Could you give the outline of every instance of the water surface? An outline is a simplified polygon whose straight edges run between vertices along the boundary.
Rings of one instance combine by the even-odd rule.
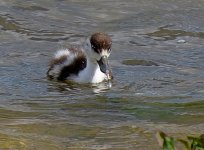
[[[0,113],[0,149],[58,150],[75,150],[97,150],[101,149],[114,150],[122,149],[126,150],[145,149],[159,149],[155,136],[156,132],[161,130],[175,137],[184,137],[188,135],[198,135],[203,133],[204,125],[204,48],[203,44],[204,38],[203,16],[204,12],[204,2],[200,0],[187,0],[163,2],[159,0],[129,1],[84,1],[80,0],[76,1],[52,0],[48,1],[38,0],[23,1],[19,0],[0,0],[0,7]],[[82,85],[49,81],[46,77],[47,65],[54,52],[58,49],[74,44],[81,44],[93,31],[102,31],[107,33],[113,38],[113,45],[110,63],[114,76],[114,80],[111,88],[107,88],[107,83],[95,85]]]

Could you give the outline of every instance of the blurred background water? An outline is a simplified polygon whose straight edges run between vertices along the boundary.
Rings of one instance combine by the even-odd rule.
[[[156,131],[163,131],[175,137],[184,137],[188,135],[198,135],[203,133],[204,126],[204,25],[203,15],[204,11],[204,0],[171,0],[167,1],[155,0],[143,0],[111,1],[101,0],[97,1],[69,0],[0,0],[0,149],[56,150],[98,150],[103,149],[112,150],[159,149],[155,136]],[[84,85],[61,83],[47,80],[46,73],[49,60],[57,49],[74,44],[80,44],[94,31],[102,31],[107,33],[113,38],[113,47],[110,62],[114,77],[112,88],[107,88],[106,83],[95,85]]]

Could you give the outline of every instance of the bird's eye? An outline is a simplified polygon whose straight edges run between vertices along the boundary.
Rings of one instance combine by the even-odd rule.
[[[91,45],[92,49],[95,49],[95,46]]]
[[[98,47],[97,46],[91,45],[91,49],[92,48],[94,52],[99,53],[100,52]]]

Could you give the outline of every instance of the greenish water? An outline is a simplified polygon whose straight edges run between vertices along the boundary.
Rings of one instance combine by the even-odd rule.
[[[200,135],[204,130],[204,49],[203,42],[204,28],[203,24],[204,2],[199,0],[168,1],[164,2],[158,0],[144,1],[133,0],[129,1],[107,1],[103,0],[97,1],[76,1],[52,0],[48,1],[40,0],[31,1],[13,0],[0,0],[0,149],[39,150],[133,150],[137,149],[146,150],[159,148],[155,135],[157,131],[162,131],[175,137],[184,137],[188,135]],[[46,78],[47,65],[54,52],[58,49],[73,44],[81,44],[93,31],[103,31],[109,34],[113,40],[113,45],[110,63],[114,76],[114,80],[110,89],[106,83],[95,85],[82,85],[71,83],[62,83],[50,81]]]

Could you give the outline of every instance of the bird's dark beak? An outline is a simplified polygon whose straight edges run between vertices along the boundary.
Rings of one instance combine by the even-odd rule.
[[[98,61],[97,61],[99,65],[101,72],[102,72],[106,74],[108,79],[110,78],[110,70],[108,62],[108,57],[106,56],[102,56],[100,60]]]

